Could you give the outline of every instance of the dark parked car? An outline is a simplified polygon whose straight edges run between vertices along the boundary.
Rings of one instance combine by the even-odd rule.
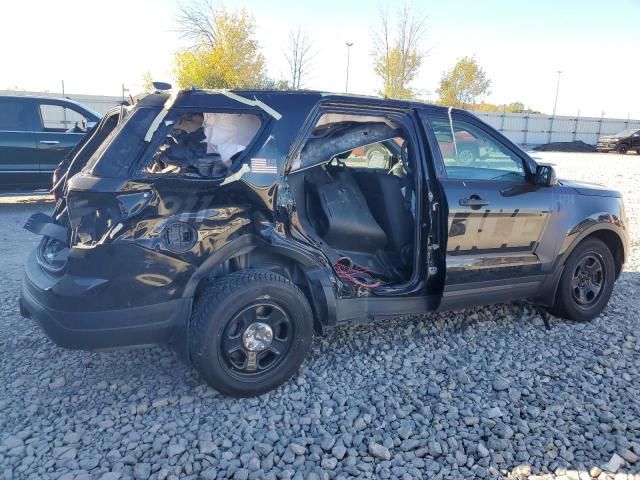
[[[636,129],[628,129],[613,135],[602,136],[598,138],[596,148],[598,152],[612,152],[614,151],[620,154],[625,154],[631,150],[635,150],[637,154],[640,154],[640,130]]]
[[[83,137],[86,131],[99,120],[99,115],[78,103],[68,99],[27,96],[0,96],[0,186],[5,187],[40,188],[50,188],[52,184],[52,174],[55,168],[70,151]]]
[[[620,193],[598,186],[557,180],[552,166],[540,165],[505,137],[469,112],[412,102],[319,93],[252,91],[218,92],[191,90],[172,95],[151,93],[121,115],[116,110],[107,114],[69,163],[58,190],[59,200],[52,216],[35,214],[25,227],[44,237],[27,262],[21,298],[22,315],[35,319],[56,343],[66,348],[103,349],[169,343],[213,386],[228,395],[245,396],[263,393],[288,380],[311,349],[312,334],[340,324],[527,298],[557,315],[579,321],[591,320],[605,308],[628,252],[629,233]],[[471,135],[486,153],[472,162],[460,161],[454,139]],[[440,142],[435,132],[456,131]]]

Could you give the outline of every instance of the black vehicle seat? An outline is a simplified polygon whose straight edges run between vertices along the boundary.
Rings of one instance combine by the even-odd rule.
[[[387,235],[388,241],[388,249],[394,253],[401,254],[403,247],[413,244],[414,220],[410,208],[411,201],[406,199],[402,190],[403,186],[407,195],[411,194],[405,184],[405,180],[394,175],[389,175],[386,171],[380,170],[356,171],[355,177],[375,219]]]
[[[333,173],[326,183],[308,185],[311,193],[308,203],[308,212],[311,222],[322,239],[331,247],[337,250],[372,253],[385,248],[387,244],[387,236],[372,214],[365,198],[349,169],[343,169]]]

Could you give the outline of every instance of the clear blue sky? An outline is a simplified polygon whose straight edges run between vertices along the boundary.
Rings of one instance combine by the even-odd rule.
[[[640,65],[637,60],[640,49],[640,0],[483,0],[421,0],[413,2],[416,10],[427,16],[428,30],[423,43],[425,49],[431,49],[413,86],[429,97],[434,97],[440,76],[461,56],[474,55],[493,82],[488,101],[495,103],[521,101],[532,108],[550,112],[553,107],[557,70],[562,70],[558,108],[560,114],[599,115],[640,118]],[[58,91],[61,79],[65,80],[67,92],[118,94],[122,82],[135,91],[140,88],[142,75],[149,70],[156,79],[171,79],[172,54],[183,45],[173,29],[177,2],[170,0],[114,0],[101,2],[78,0],[23,0],[3,3],[0,9],[3,25],[0,34],[2,67],[0,71],[0,88],[14,87]],[[377,0],[329,0],[315,1],[293,0],[228,0],[224,3],[229,9],[244,7],[253,14],[259,27],[257,35],[266,57],[270,76],[286,78],[286,65],[283,55],[288,29],[299,25],[308,31],[313,39],[316,53],[313,71],[305,86],[330,91],[344,91],[346,52],[345,41],[353,42],[350,76],[350,92],[373,95],[380,86],[371,69],[371,30],[377,26]],[[400,2],[388,1],[392,11]]]

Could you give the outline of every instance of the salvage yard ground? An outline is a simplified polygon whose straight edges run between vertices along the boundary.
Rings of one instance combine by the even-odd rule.
[[[545,329],[539,312],[524,302],[396,320],[367,326],[339,328],[315,340],[313,352],[293,381],[259,398],[240,400],[223,397],[209,388],[168,349],[156,348],[106,353],[73,352],[56,348],[33,323],[18,316],[18,301],[22,264],[38,239],[21,228],[29,214],[49,205],[0,198],[0,237],[1,244],[0,311],[0,479],[237,478],[526,478],[640,478],[640,159],[637,155],[534,153],[535,157],[556,167],[559,177],[603,183],[623,192],[632,231],[632,252],[610,302],[601,317],[582,325],[554,318],[550,332]]]

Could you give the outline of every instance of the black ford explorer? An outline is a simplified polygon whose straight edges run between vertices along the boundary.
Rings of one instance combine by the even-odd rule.
[[[21,301],[22,315],[35,319],[58,345],[69,348],[98,350],[149,344],[171,344],[214,388],[233,396],[252,396],[275,388],[294,374],[309,351],[313,334],[343,323],[486,304],[526,298],[557,315],[582,322],[594,318],[605,308],[628,252],[629,232],[620,193],[606,188],[557,180],[552,166],[539,165],[512,142],[468,112],[412,102],[310,92],[232,91],[190,90],[170,95],[160,92],[144,97],[133,108],[111,110],[77,149],[56,187],[58,202],[52,215],[34,214],[25,227],[43,238],[27,262]],[[473,148],[460,159],[462,140]]]
[[[50,188],[52,184],[52,175],[56,167],[84,136],[87,130],[99,121],[99,115],[81,104],[65,98],[55,98],[32,96],[12,96],[0,95],[0,187],[23,188]]]

